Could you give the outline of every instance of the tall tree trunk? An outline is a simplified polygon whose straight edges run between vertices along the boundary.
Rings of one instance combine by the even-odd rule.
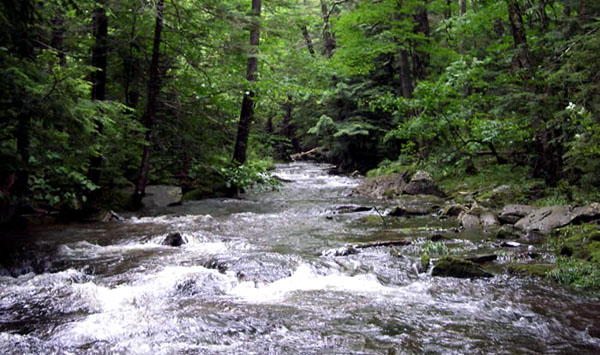
[[[26,195],[28,191],[29,168],[30,152],[30,141],[31,119],[31,113],[26,106],[22,106],[22,111],[18,116],[18,122],[15,134],[17,142],[17,152],[19,155],[21,162],[16,172],[16,181],[13,188],[16,196],[22,197]]]
[[[424,51],[414,47],[412,56],[413,62],[413,76],[415,80],[421,80],[425,78],[427,74],[427,69],[429,65],[429,54]],[[426,6],[420,6],[416,8],[417,13],[413,16],[417,24],[414,28],[414,32],[417,34],[423,34],[429,40],[430,34],[430,30],[428,18],[428,12]]]
[[[123,62],[124,80],[125,78],[124,87],[124,91],[126,104],[129,108],[136,109],[139,99],[140,94],[135,84],[135,80],[139,75],[138,69],[139,65],[139,60],[134,55],[136,33],[137,21],[137,15],[134,14],[133,22],[130,35],[128,53],[122,58]]]
[[[533,114],[532,119],[532,126],[534,133],[534,143],[537,156],[534,168],[534,176],[545,179],[546,183],[553,185],[559,180],[562,173],[563,162],[562,159],[562,147],[557,143],[551,142],[557,134],[555,129],[546,127],[546,121],[542,112],[538,111]],[[532,62],[521,12],[517,0],[506,0],[508,7],[508,14],[514,41],[520,66],[529,74],[524,80],[529,81],[530,90],[542,95],[532,81],[535,79],[535,69]],[[542,110],[544,106],[543,102],[539,102],[537,106]]]
[[[146,141],[143,152],[138,179],[132,200],[134,207],[140,206],[145,193],[145,188],[147,183],[148,177],[150,153],[152,147],[153,137],[153,123],[157,105],[157,100],[161,87],[161,81],[159,64],[160,56],[160,50],[161,36],[163,25],[163,16],[164,0],[158,0],[156,10],[156,18],[154,34],[153,47],[150,70],[150,74],[148,88],[148,98],[146,110],[144,117],[144,124],[146,131],[145,139]]]
[[[331,31],[330,23],[329,18],[329,12],[325,0],[320,0],[323,19],[324,23],[323,32],[323,36],[325,44],[324,53],[327,59],[331,58],[336,47],[336,40],[334,35]]]
[[[244,95],[242,105],[236,140],[234,150],[233,161],[239,164],[244,164],[246,160],[247,149],[249,133],[251,124],[254,117],[254,91],[248,90]],[[252,9],[253,19],[250,32],[250,54],[247,61],[247,68],[246,79],[250,82],[255,82],[257,78],[255,74],[259,63],[257,59],[259,42],[260,26],[261,0],[252,0]]]
[[[65,30],[63,20],[57,17],[51,20],[53,29],[52,34],[51,43],[51,47],[56,50],[59,61],[60,66],[63,67],[66,65],[66,58],[65,53],[63,49],[64,35]]]
[[[312,40],[308,31],[308,29],[306,25],[302,25],[301,28],[302,33],[308,50],[311,55],[314,56],[315,54],[314,47],[312,41]]]
[[[459,0],[459,12],[460,16],[462,16],[466,14],[467,9],[467,5],[466,0]]]
[[[410,64],[408,55],[408,51],[404,49],[399,51],[400,80],[401,84],[402,94],[404,98],[408,99],[412,98],[412,94],[414,89],[412,83]]]
[[[99,7],[94,10],[93,27],[93,33],[95,37],[95,44],[92,51],[92,65],[95,69],[92,74],[92,87],[91,100],[105,101],[106,97],[107,59],[108,19],[104,8]],[[88,177],[94,184],[98,185],[100,180],[100,175],[103,158],[100,154],[90,158],[90,165],[88,171]],[[103,125],[100,121],[96,121],[96,128],[99,136],[102,133]],[[104,3],[99,2],[101,6]]]
[[[538,11],[540,18],[540,22],[541,26],[544,31],[548,30],[549,25],[549,21],[548,17],[546,13],[546,0],[539,0],[538,3]]]

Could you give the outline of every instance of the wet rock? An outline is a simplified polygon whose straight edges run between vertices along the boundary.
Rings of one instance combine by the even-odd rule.
[[[535,210],[515,223],[516,227],[526,231],[534,230],[538,230],[542,232],[547,233],[554,229],[562,227],[572,223],[578,223],[586,221],[590,221],[600,219],[600,204],[596,203],[585,207],[557,206],[546,207]]]
[[[492,226],[499,225],[499,222],[497,218],[494,213],[490,210],[481,206],[476,203],[474,203],[472,207],[466,212],[462,212],[458,217],[459,220],[462,227],[467,230],[483,229]]]
[[[500,246],[503,247],[517,248],[521,246],[522,244],[517,242],[509,241],[505,241],[501,243]]]
[[[441,198],[431,195],[419,195],[415,196],[406,195],[398,197],[395,201],[398,204],[387,212],[387,215],[399,217],[404,216],[411,216],[428,215],[436,212],[444,202]]]
[[[353,247],[356,249],[362,249],[374,247],[391,246],[403,246],[411,244],[414,240],[411,238],[402,238],[404,239],[390,240],[378,241],[355,244]]]
[[[99,221],[104,222],[116,221],[120,221],[124,220],[124,218],[115,212],[111,210],[112,211],[105,212],[99,217]]]
[[[511,205],[506,205],[501,211],[498,217],[499,221],[504,224],[514,224],[522,218],[535,211],[536,209],[534,206],[513,204]]]
[[[424,171],[417,171],[413,176],[409,182],[403,189],[403,193],[411,195],[432,195],[444,198],[447,196],[437,185],[430,175],[430,174]]]
[[[513,264],[508,267],[508,271],[510,274],[523,275],[529,275],[544,278],[548,272],[555,268],[555,265],[551,264],[538,264],[534,263],[532,264]]]
[[[353,246],[346,246],[342,247],[328,250],[322,252],[322,256],[331,257],[342,256],[346,256],[356,254],[360,252]]]
[[[165,245],[174,247],[178,247],[186,243],[185,239],[182,237],[180,233],[171,233],[163,240],[162,245]]]
[[[467,212],[468,209],[464,206],[460,204],[454,203],[456,204],[449,204],[444,206],[439,215],[440,218],[456,217],[460,215],[461,213],[466,212]]]
[[[461,278],[493,277],[493,275],[485,271],[477,264],[471,261],[449,257],[444,257],[444,258],[437,260],[434,264],[432,272],[432,276],[452,277]]]
[[[510,225],[504,225],[497,231],[495,235],[497,239],[517,239],[520,237],[518,231],[514,226]]]
[[[349,205],[340,205],[342,206],[337,206],[335,209],[336,213],[352,213],[369,211],[373,209],[373,207],[369,206]]]
[[[528,243],[540,244],[544,242],[546,239],[546,234],[536,230],[531,230],[524,234],[522,238],[520,238],[524,240]]]
[[[404,187],[407,183],[407,172],[400,174],[393,174],[385,176],[367,178],[353,190],[352,195],[368,196],[378,198],[390,198],[401,195]]]
[[[430,240],[434,242],[443,241],[448,241],[453,239],[440,234],[433,234],[430,239]]]
[[[148,185],[145,190],[145,195],[142,202],[145,207],[165,207],[175,203],[181,202],[182,196],[182,189],[176,186],[158,185]]]
[[[470,261],[477,264],[483,264],[491,262],[497,260],[497,255],[493,254],[487,254],[485,255],[479,255],[465,258],[465,260]]]

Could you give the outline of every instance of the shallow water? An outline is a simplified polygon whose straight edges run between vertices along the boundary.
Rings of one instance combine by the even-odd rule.
[[[246,354],[313,353],[324,354],[463,353],[600,353],[600,342],[594,329],[600,328],[600,306],[598,300],[574,295],[546,281],[501,275],[481,280],[437,278],[415,270],[424,236],[435,231],[452,233],[455,223],[428,217],[407,219],[386,217],[386,225],[361,223],[361,217],[377,214],[376,210],[343,214],[335,213],[336,206],[354,204],[377,206],[380,212],[388,208],[380,202],[348,196],[359,179],[327,175],[328,165],[296,163],[277,166],[275,174],[290,181],[278,192],[251,192],[242,199],[215,199],[199,201],[152,212],[153,217],[133,218],[120,222],[38,228],[2,238],[8,259],[0,272],[0,354],[78,353],[169,354]],[[413,236],[417,242],[410,246],[368,248],[353,256],[324,256],[324,252],[355,242],[373,240],[392,235]],[[481,236],[457,235],[458,240],[448,244],[468,254],[489,251],[490,246]],[[178,249],[160,244],[170,232],[180,232],[189,242]]]

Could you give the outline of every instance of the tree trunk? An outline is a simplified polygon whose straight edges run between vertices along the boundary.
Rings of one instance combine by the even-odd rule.
[[[160,50],[161,34],[163,26],[163,14],[164,0],[158,0],[156,10],[156,17],[150,73],[148,88],[148,100],[145,114],[144,115],[144,123],[146,131],[145,139],[146,141],[143,152],[138,179],[132,200],[134,206],[139,207],[145,194],[145,189],[148,178],[150,151],[152,147],[153,137],[153,123],[157,105],[157,100],[161,87],[161,81],[159,64],[160,54]]]
[[[417,48],[414,48],[413,53],[413,76],[415,80],[421,80],[425,78],[427,74],[427,70],[429,63],[429,54]],[[430,30],[428,18],[428,13],[426,7],[420,6],[416,9],[417,13],[413,16],[417,24],[414,29],[414,33],[419,34],[423,34],[426,38],[430,38]]]
[[[467,9],[467,5],[466,0],[459,0],[459,12],[460,16],[462,16],[466,14]]]
[[[250,90],[244,94],[237,134],[234,150],[233,161],[240,165],[245,163],[246,157],[249,133],[251,124],[254,117],[254,92]],[[252,0],[252,11],[253,17],[252,26],[250,32],[250,54],[247,61],[247,69],[246,78],[248,82],[256,82],[256,72],[258,65],[258,60],[257,60],[259,40],[260,24],[259,20],[261,11],[261,0]]]
[[[108,20],[104,8],[99,7],[94,10],[93,25],[93,34],[95,37],[95,44],[92,51],[92,65],[95,69],[92,73],[92,87],[91,100],[105,101],[106,97],[107,59]],[[87,175],[91,182],[97,185],[99,184],[101,168],[103,157],[100,155],[90,157],[90,164]],[[99,136],[102,133],[103,125],[100,121],[96,121],[96,128]]]
[[[312,40],[309,33],[306,25],[302,25],[301,28],[302,33],[308,50],[311,55],[314,56],[315,54],[314,47],[312,43]]]
[[[66,64],[66,58],[65,53],[63,49],[64,35],[65,30],[63,20],[60,18],[55,18],[51,20],[53,29],[51,41],[51,46],[57,53],[59,60],[59,65],[63,68]]]
[[[538,11],[540,18],[540,22],[541,26],[544,31],[548,30],[549,24],[549,20],[545,10],[546,6],[546,0],[539,0],[538,5]]]
[[[404,98],[408,99],[412,98],[412,94],[414,89],[412,83],[411,73],[409,60],[408,55],[408,51],[404,49],[399,51],[400,76],[402,94]]]
[[[553,185],[559,180],[562,173],[563,162],[562,161],[562,147],[556,143],[551,143],[556,134],[555,129],[546,127],[546,121],[543,116],[543,112],[534,112],[532,119],[532,126],[534,133],[534,144],[537,157],[534,168],[534,176],[540,178],[544,178],[547,184]],[[524,80],[535,79],[535,69],[532,62],[527,42],[526,34],[522,18],[521,11],[516,0],[506,0],[508,7],[508,13],[515,45],[518,51],[517,55],[520,66],[527,71],[529,76]],[[539,90],[530,81],[531,91],[535,92]],[[543,101],[538,103],[540,109],[544,107]]]
[[[444,13],[444,17],[446,20],[451,18],[452,16],[451,5],[452,1],[450,0],[446,0],[446,9]]]
[[[26,195],[28,191],[29,168],[30,152],[30,141],[31,119],[31,114],[29,110],[26,106],[21,107],[22,112],[18,115],[18,123],[15,134],[17,142],[17,149],[21,162],[16,173],[16,181],[14,185],[14,191],[16,196],[21,197]]]
[[[324,53],[327,59],[331,58],[336,47],[336,40],[334,35],[331,31],[329,17],[329,12],[325,0],[320,0],[323,19],[324,23],[323,32],[323,36],[325,44]]]

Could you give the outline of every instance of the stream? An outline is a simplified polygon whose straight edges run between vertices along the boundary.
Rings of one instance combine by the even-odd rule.
[[[289,181],[279,191],[249,192],[240,199],[208,199],[152,211],[149,217],[132,217],[120,222],[33,227],[29,230],[0,236],[6,264],[0,268],[0,354],[397,354],[415,353],[472,354],[600,353],[600,340],[593,330],[600,328],[600,303],[594,298],[579,296],[545,280],[501,274],[487,279],[464,279],[435,277],[415,270],[426,238],[433,233],[455,233],[449,247],[468,255],[493,250],[482,235],[455,234],[456,221],[429,216],[406,218],[385,217],[386,224],[364,223],[364,216],[377,215],[388,207],[385,202],[349,196],[360,180],[349,177],[328,175],[329,165],[309,163],[279,164],[273,174]],[[366,248],[354,255],[334,256],[327,252],[352,243],[373,241],[392,235],[404,235],[416,238],[412,245]],[[171,232],[179,232],[188,242],[179,248],[160,244]],[[349,205],[377,206],[377,210],[336,214],[336,206]]]

